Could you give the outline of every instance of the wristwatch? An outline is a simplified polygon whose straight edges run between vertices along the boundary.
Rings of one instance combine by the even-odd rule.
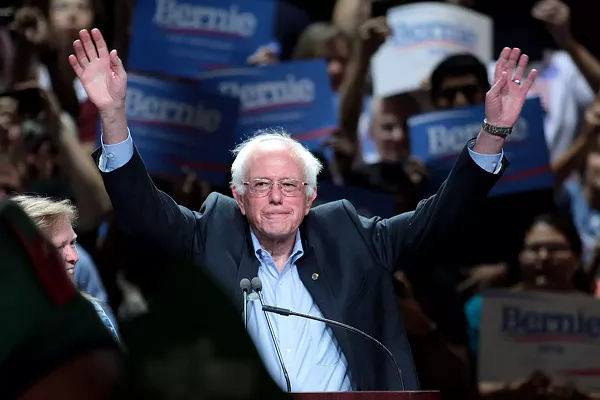
[[[487,132],[493,135],[498,136],[505,138],[510,134],[511,134],[513,127],[502,127],[491,125],[488,123],[486,119],[485,118],[482,124],[482,129]]]

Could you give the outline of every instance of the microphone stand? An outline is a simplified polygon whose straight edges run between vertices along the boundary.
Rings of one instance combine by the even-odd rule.
[[[240,281],[240,289],[242,290],[243,294],[243,312],[244,326],[247,331],[248,323],[248,315],[247,311],[248,299],[248,293],[252,290],[251,281],[246,278],[245,278]]]
[[[283,358],[279,346],[278,342],[275,336],[273,328],[267,312],[265,309],[265,306],[261,290],[257,290],[255,287],[255,290],[258,296],[262,306],[263,312],[265,316],[269,329],[270,333],[272,337],[276,352],[279,359],[286,382],[287,388],[288,393],[291,393],[291,384],[289,376],[287,370],[283,361]]]
[[[248,292],[244,290],[243,293],[243,312],[244,326],[247,331],[248,325],[248,315],[247,311],[248,297]]]
[[[405,391],[405,386],[402,371],[390,350],[379,341],[366,333],[356,328],[346,324],[336,321],[324,318],[322,318],[306,314],[298,313],[291,310],[267,305],[263,303],[261,298],[262,309],[265,314],[269,312],[285,316],[295,316],[309,319],[340,327],[355,333],[369,340],[377,345],[389,358],[393,363],[398,373],[401,385],[402,391]]]

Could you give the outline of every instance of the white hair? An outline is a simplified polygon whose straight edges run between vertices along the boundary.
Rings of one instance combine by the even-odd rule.
[[[43,230],[54,229],[58,221],[65,216],[72,225],[76,223],[78,216],[77,208],[73,205],[71,201],[67,199],[61,200],[55,200],[49,197],[45,197],[29,195],[16,195],[9,198],[21,207],[27,216],[33,220],[37,227]]]
[[[231,167],[231,186],[235,188],[236,194],[245,195],[245,176],[248,166],[248,161],[255,152],[261,148],[264,143],[268,142],[277,141],[289,147],[292,153],[303,165],[307,186],[306,195],[311,196],[317,184],[317,177],[323,167],[322,163],[306,148],[299,142],[291,137],[288,133],[281,129],[275,129],[271,128],[258,130],[255,135],[236,146],[232,152],[236,156]]]

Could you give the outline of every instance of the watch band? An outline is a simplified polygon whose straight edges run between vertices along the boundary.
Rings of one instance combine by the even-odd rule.
[[[484,119],[483,123],[482,124],[482,129],[487,132],[493,135],[504,137],[508,136],[512,131],[513,127],[502,127],[491,125]]]

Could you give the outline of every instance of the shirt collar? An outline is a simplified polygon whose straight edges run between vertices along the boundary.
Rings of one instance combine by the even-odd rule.
[[[304,254],[301,238],[299,229],[297,231],[294,246],[290,258],[291,262],[294,263],[298,259]],[[268,254],[261,245],[252,228],[250,228],[251,237],[255,255],[261,262],[264,256]]]

